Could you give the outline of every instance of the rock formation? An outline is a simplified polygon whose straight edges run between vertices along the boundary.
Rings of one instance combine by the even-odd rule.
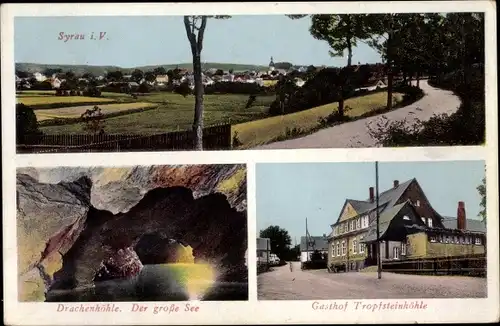
[[[66,168],[18,170],[17,182],[19,281],[19,301],[44,301],[47,290],[60,289],[71,289],[92,285],[95,280],[137,275],[144,265],[135,251],[141,241],[143,251],[146,238],[154,234],[161,234],[166,241],[174,241],[192,247],[195,260],[209,263],[215,267],[221,280],[233,277],[235,272],[243,270],[247,245],[246,190],[246,171],[243,165],[183,165],[119,168]],[[154,258],[155,248],[149,248],[149,256]],[[166,253],[160,248],[157,253],[160,257]]]

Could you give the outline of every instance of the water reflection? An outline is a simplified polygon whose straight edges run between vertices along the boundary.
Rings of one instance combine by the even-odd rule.
[[[244,282],[215,282],[216,273],[206,265],[196,264],[159,264],[157,265],[146,265],[138,276],[126,279],[118,279],[98,282],[92,287],[69,290],[59,290],[49,291],[46,301],[53,302],[78,302],[99,301],[105,302],[128,301],[168,301],[207,300],[213,301],[232,300],[248,300],[248,284]]]

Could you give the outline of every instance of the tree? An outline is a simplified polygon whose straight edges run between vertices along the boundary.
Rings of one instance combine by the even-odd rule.
[[[92,73],[88,72],[85,72],[82,76],[82,78],[86,79],[90,81],[95,79],[95,77]]]
[[[166,69],[163,67],[158,67],[154,69],[153,72],[156,75],[154,76],[162,75],[166,75],[167,73]]]
[[[132,80],[133,80],[138,83],[140,83],[144,76],[144,72],[139,69],[135,69],[132,73],[131,76]]]
[[[117,70],[118,71],[112,71],[107,73],[106,78],[111,81],[115,82],[122,81],[123,79],[123,74],[121,71]]]
[[[48,68],[43,71],[43,75],[50,77],[55,74],[59,74],[63,72],[64,71],[60,68]]]
[[[478,215],[485,224],[486,222],[486,179],[485,176],[482,180],[482,183],[477,187],[477,191],[481,197],[480,205],[479,203],[481,209]]]
[[[229,18],[229,16],[184,16],[184,24],[187,37],[189,41],[193,60],[194,91],[195,97],[194,118],[192,127],[195,134],[195,149],[199,150],[203,150],[203,117],[204,109],[203,104],[204,86],[202,80],[202,76],[201,55],[203,47],[203,43],[204,35],[207,24],[207,20],[210,18],[222,19]]]
[[[407,27],[405,26],[408,22],[408,14],[395,14],[392,13],[388,14],[366,14],[364,20],[365,27],[371,36],[371,40],[367,43],[380,53],[385,60],[387,79],[387,108],[389,111],[392,107],[393,81],[394,74],[393,76],[394,53],[400,43],[397,42],[397,35]]]
[[[21,103],[16,104],[16,140],[17,144],[25,144],[26,142],[30,143],[29,137],[37,136],[42,134],[39,129],[37,119],[35,114],[32,108],[25,105]]]
[[[331,49],[329,53],[332,57],[343,56],[345,50],[347,50],[347,66],[348,68],[352,65],[353,48],[356,47],[358,42],[362,40],[368,39],[370,35],[369,30],[365,22],[365,15],[361,14],[335,14],[333,15],[321,14],[311,15],[311,23],[310,32],[313,37],[319,40],[326,41]],[[337,86],[339,89],[339,101],[338,112],[340,116],[344,116],[344,100],[346,91],[346,87],[349,81],[349,68],[345,71],[341,71],[339,75],[339,82]],[[290,18],[295,19],[305,17],[305,15],[289,15]]]
[[[27,78],[29,77],[29,73],[25,71],[18,70],[16,69],[15,73],[17,77],[22,78]]]
[[[289,251],[291,243],[291,238],[287,230],[283,229],[276,225],[267,227],[266,229],[260,231],[260,238],[269,238],[271,243],[271,251],[276,254],[282,259],[286,256]]]
[[[156,76],[153,71],[149,71],[144,74],[144,76],[145,80],[149,82],[154,82],[156,80]]]

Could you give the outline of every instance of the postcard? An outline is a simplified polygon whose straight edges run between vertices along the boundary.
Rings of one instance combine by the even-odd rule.
[[[312,3],[248,3],[2,4],[2,175],[5,325],[278,324],[436,323],[491,322],[500,320],[498,193],[498,120],[495,4],[489,1],[375,2],[352,1]]]

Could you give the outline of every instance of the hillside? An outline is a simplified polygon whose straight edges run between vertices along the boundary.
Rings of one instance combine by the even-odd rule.
[[[158,67],[153,65],[128,68],[124,68],[117,66],[103,66],[81,65],[62,65],[48,64],[26,63],[15,63],[15,70],[25,71],[33,73],[36,72],[42,72],[46,69],[61,69],[65,72],[70,71],[78,75],[89,72],[95,75],[103,75],[108,71],[113,71],[120,70],[126,74],[130,73],[135,69],[139,69],[145,71],[152,70]],[[268,69],[264,66],[245,64],[217,63],[210,63],[208,62],[203,65],[205,70],[211,68],[227,70],[232,69],[236,71],[241,70],[257,70]],[[160,65],[167,70],[176,68],[176,67],[188,69],[192,68],[192,63],[182,63],[178,64]]]

